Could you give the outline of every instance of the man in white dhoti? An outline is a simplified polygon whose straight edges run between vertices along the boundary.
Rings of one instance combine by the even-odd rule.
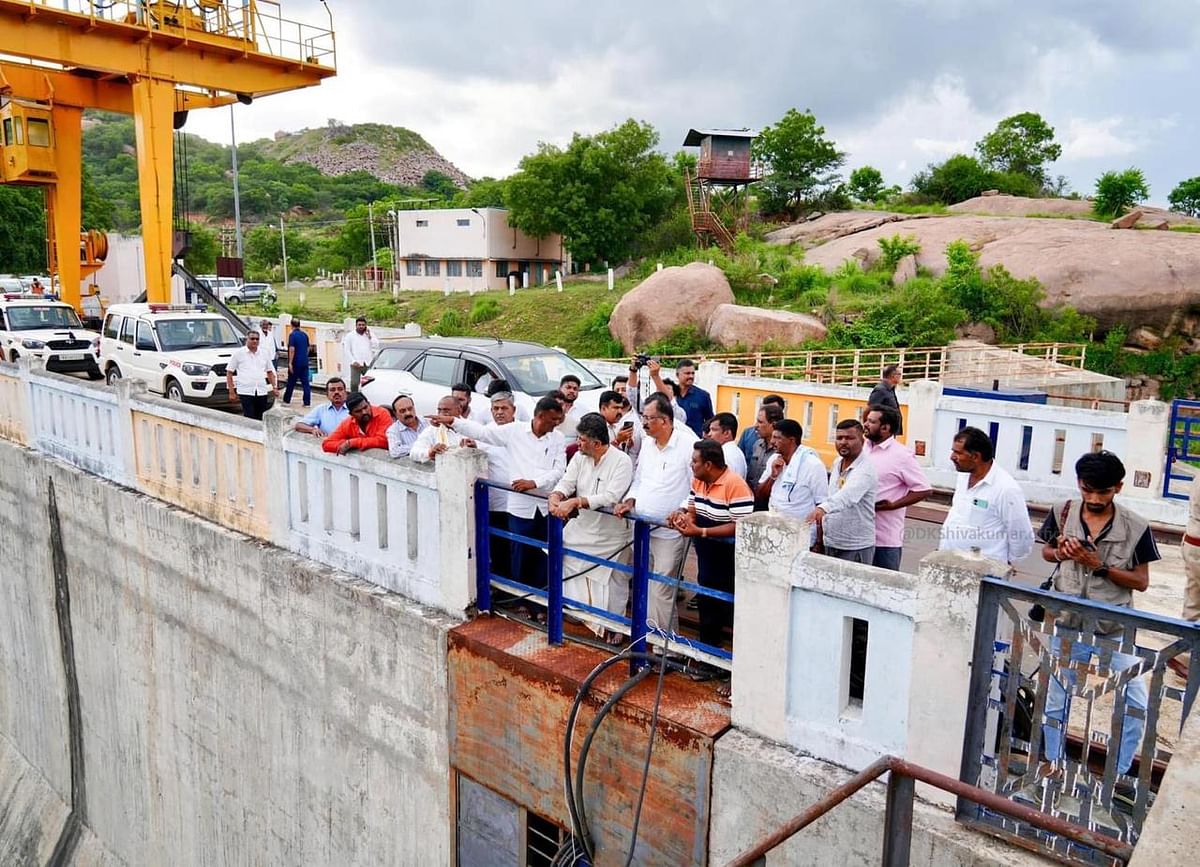
[[[622,501],[632,482],[633,471],[632,462],[624,452],[610,445],[608,423],[600,413],[588,413],[582,417],[577,426],[579,449],[549,497],[550,513],[566,521],[563,532],[564,547],[605,559],[627,562],[631,533],[626,521],[598,510],[613,507]],[[629,574],[574,557],[564,555],[563,574],[563,597],[619,616],[624,615],[629,593]],[[593,631],[615,645],[622,640],[619,632],[606,630],[602,621],[585,612],[582,617]]]

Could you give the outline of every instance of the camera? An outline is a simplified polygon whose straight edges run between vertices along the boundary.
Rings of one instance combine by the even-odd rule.
[[[647,365],[650,360],[650,356],[647,354],[636,354],[634,361],[634,366],[639,369]]]

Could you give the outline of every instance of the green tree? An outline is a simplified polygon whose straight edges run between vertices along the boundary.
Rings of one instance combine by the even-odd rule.
[[[958,153],[940,164],[931,164],[923,171],[914,176],[910,184],[914,192],[945,204],[954,204],[977,196],[984,190],[989,188],[994,176],[977,159]]]
[[[1149,188],[1142,170],[1132,167],[1121,172],[1111,171],[1106,172],[1097,180],[1093,206],[1093,210],[1098,216],[1109,218],[1120,216],[1138,203],[1149,197]]]
[[[838,150],[835,143],[825,137],[825,128],[817,123],[811,111],[800,112],[793,108],[776,124],[761,131],[752,144],[754,156],[768,167],[760,191],[760,208],[766,212],[785,211],[794,215],[811,208],[812,204],[838,187],[841,179],[837,170],[845,163],[845,153]]]
[[[1181,182],[1174,188],[1168,197],[1168,201],[1173,210],[1195,217],[1200,217],[1200,175]]]
[[[484,177],[475,181],[465,190],[458,191],[453,202],[455,207],[465,208],[505,207],[507,186],[506,180],[500,180],[490,177]]]
[[[420,185],[422,189],[440,198],[447,200],[453,199],[459,191],[458,185],[445,173],[435,170],[429,170],[423,175]]]
[[[877,201],[882,197],[884,189],[884,181],[881,171],[867,164],[852,171],[849,178],[848,191],[853,198],[861,202],[871,203]]]
[[[216,232],[204,226],[193,223],[189,224],[190,240],[189,248],[184,260],[185,267],[194,274],[206,274],[215,271],[219,246]]]
[[[542,143],[537,153],[522,158],[518,172],[508,179],[509,223],[536,238],[558,231],[576,260],[586,263],[615,262],[625,258],[642,232],[660,220],[674,198],[670,169],[663,155],[656,150],[658,136],[652,126],[630,119],[621,125],[591,137],[575,134],[565,149]]]
[[[26,273],[43,271],[47,266],[44,198],[42,189],[35,187],[21,187],[9,185],[0,185],[0,270],[12,273]]]
[[[1061,157],[1062,147],[1054,141],[1055,130],[1036,112],[1024,112],[1002,119],[996,128],[977,143],[976,150],[982,163],[995,171],[1022,174],[1034,180],[1040,186],[1047,182],[1046,166]]]

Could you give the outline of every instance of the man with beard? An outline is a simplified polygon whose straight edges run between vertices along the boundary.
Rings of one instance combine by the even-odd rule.
[[[1122,488],[1125,469],[1118,456],[1102,450],[1081,456],[1075,466],[1080,500],[1057,504],[1048,514],[1040,530],[1043,559],[1056,565],[1053,589],[1057,592],[1120,607],[1132,607],[1132,591],[1145,592],[1149,585],[1149,563],[1161,559],[1147,521],[1114,501]],[[1074,687],[1077,666],[1089,666],[1093,655],[1102,660],[1102,648],[1121,645],[1123,628],[1117,621],[1101,619],[1094,624],[1094,637],[1105,643],[1092,645],[1087,634],[1070,643],[1070,666],[1059,666],[1063,684],[1057,675],[1050,679],[1044,716],[1058,725],[1043,725],[1046,757],[1055,762],[1062,757],[1062,734],[1068,714],[1067,690]],[[1126,775],[1142,738],[1148,693],[1143,678],[1134,678],[1117,691],[1117,699],[1124,698],[1125,707],[1136,712],[1124,715],[1116,768],[1118,775]],[[1131,807],[1136,793],[1135,783],[1118,779],[1114,798],[1118,806]],[[1116,673],[1141,662],[1140,657],[1113,651],[1109,668]],[[1064,612],[1056,618],[1060,630],[1079,630],[1085,625],[1080,615]],[[1066,643],[1050,642],[1052,652],[1063,653]]]
[[[901,563],[907,507],[927,499],[933,490],[910,449],[895,440],[894,434],[900,423],[900,415],[896,410],[886,407],[871,407],[863,421],[867,441],[866,451],[874,466],[878,479],[877,501],[875,505],[876,536],[873,564],[878,567],[899,571]]]
[[[818,527],[819,542],[826,555],[856,563],[872,564],[874,555],[877,478],[873,464],[865,453],[863,427],[857,420],[847,419],[836,425],[835,448],[839,456],[832,465],[828,485],[828,495],[807,518]]]

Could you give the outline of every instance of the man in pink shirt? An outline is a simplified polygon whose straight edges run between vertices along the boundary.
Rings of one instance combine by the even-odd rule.
[[[873,566],[899,571],[900,567],[907,507],[926,499],[932,492],[927,478],[909,449],[895,440],[894,433],[901,425],[899,413],[892,408],[875,406],[869,409],[863,423],[867,441],[865,447],[878,477],[876,511],[876,543]]]

